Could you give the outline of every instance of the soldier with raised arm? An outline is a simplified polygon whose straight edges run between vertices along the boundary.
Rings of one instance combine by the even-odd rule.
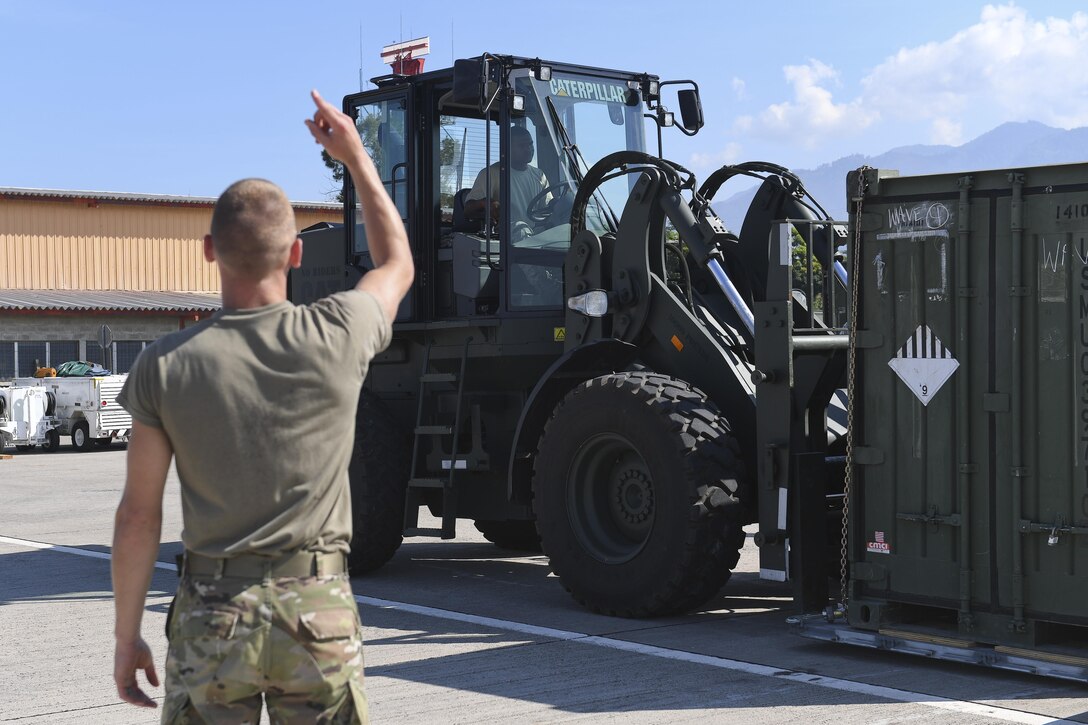
[[[203,324],[166,336],[147,347],[137,360],[118,400],[134,417],[124,493],[116,515],[111,565],[116,603],[114,676],[120,698],[135,705],[156,706],[135,679],[141,669],[154,687],[159,684],[151,654],[140,633],[141,619],[159,545],[164,484],[173,459],[181,485],[184,555],[177,594],[169,620],[163,722],[258,722],[263,702],[273,722],[366,722],[361,630],[345,563],[352,531],[347,467],[352,451],[357,400],[371,358],[387,346],[398,305],[413,281],[414,268],[403,224],[362,145],[354,122],[313,91],[316,113],[305,122],[314,138],[348,169],[358,192],[375,267],[353,288],[300,307],[286,300],[288,270],[300,266],[303,251],[291,206],[282,190],[266,180],[246,179],[229,186],[216,203],[203,254],[221,273],[223,309]]]

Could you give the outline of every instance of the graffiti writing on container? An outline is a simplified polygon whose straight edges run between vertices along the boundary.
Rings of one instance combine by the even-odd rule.
[[[1041,261],[1042,269],[1055,272],[1059,269],[1065,268],[1068,249],[1068,245],[1061,239],[1054,241],[1052,249],[1044,237],[1040,237],[1042,263]],[[1086,260],[1082,259],[1082,265]]]
[[[887,209],[887,224],[893,231],[876,235],[878,239],[885,239],[911,237],[945,237],[949,235],[948,228],[952,220],[952,214],[948,207],[940,202],[923,202],[913,205],[897,205]]]

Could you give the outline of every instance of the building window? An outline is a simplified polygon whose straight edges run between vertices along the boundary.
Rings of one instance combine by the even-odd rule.
[[[0,342],[0,379],[11,379],[15,373],[15,342]]]
[[[20,342],[0,342],[0,379],[10,379],[16,377],[30,377],[34,375],[38,367],[56,367],[65,362],[79,359],[79,341],[24,341]]]
[[[50,341],[48,344],[48,365],[55,368],[65,362],[79,360],[79,341]]]
[[[103,350],[99,345],[97,341],[86,340],[85,361],[105,366],[105,362],[106,356]]]
[[[114,364],[113,373],[125,373],[129,372],[136,358],[146,345],[147,341],[116,341],[112,348]]]
[[[46,367],[48,358],[46,342],[17,342],[16,377],[29,377],[33,376],[38,367]]]

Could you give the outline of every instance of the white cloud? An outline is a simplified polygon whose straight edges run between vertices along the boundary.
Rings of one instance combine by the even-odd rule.
[[[1010,120],[1034,120],[1069,128],[1088,124],[1088,34],[1088,14],[1077,12],[1069,20],[1050,17],[1038,22],[1030,18],[1025,10],[1013,4],[987,6],[982,11],[979,22],[944,40],[902,50],[879,65],[862,81],[864,103],[884,113],[912,119],[933,120],[990,116],[984,125],[993,125]]]
[[[838,82],[838,73],[834,68],[814,58],[807,65],[787,66],[783,69],[786,80],[793,86],[793,100],[769,106],[755,117],[747,116],[736,119],[734,130],[744,132],[756,128],[761,135],[800,139],[803,146],[814,147],[828,137],[846,135],[865,128],[878,118],[878,113],[866,109],[858,99],[847,103],[836,103],[826,85]]]
[[[931,131],[930,142],[934,144],[941,144],[955,146],[959,145],[964,142],[962,124],[945,117],[938,117],[933,120],[931,126]]]
[[[785,66],[783,74],[792,87],[792,99],[768,106],[758,114],[741,116],[733,124],[732,132],[792,141],[809,148],[880,125],[884,121],[926,122],[932,143],[962,144],[965,125],[973,131],[987,130],[1006,121],[1034,120],[1068,129],[1088,124],[1088,13],[1078,11],[1068,18],[1034,19],[1014,3],[984,6],[976,23],[942,40],[902,49],[876,66],[861,82],[861,91],[848,100],[836,99],[831,91],[838,88],[838,72],[816,58],[803,65]]]
[[[697,172],[713,171],[724,165],[737,163],[741,159],[742,147],[739,143],[731,142],[718,151],[707,153],[693,153],[689,158],[688,164]]]
[[[735,77],[732,80],[732,87],[735,97],[739,100],[745,100],[747,97],[747,92],[745,80]]]

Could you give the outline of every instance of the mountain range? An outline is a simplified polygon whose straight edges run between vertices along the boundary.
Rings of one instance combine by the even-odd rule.
[[[960,146],[936,145],[911,145],[898,147],[876,156],[850,155],[810,170],[793,170],[802,180],[805,187],[835,219],[846,219],[847,201],[845,183],[847,173],[864,165],[878,168],[899,170],[902,175],[918,175],[1000,168],[1016,168],[1088,161],[1088,126],[1069,130],[1051,127],[1038,122],[1007,122]],[[713,204],[714,209],[730,228],[738,233],[754,191],[752,187]]]

